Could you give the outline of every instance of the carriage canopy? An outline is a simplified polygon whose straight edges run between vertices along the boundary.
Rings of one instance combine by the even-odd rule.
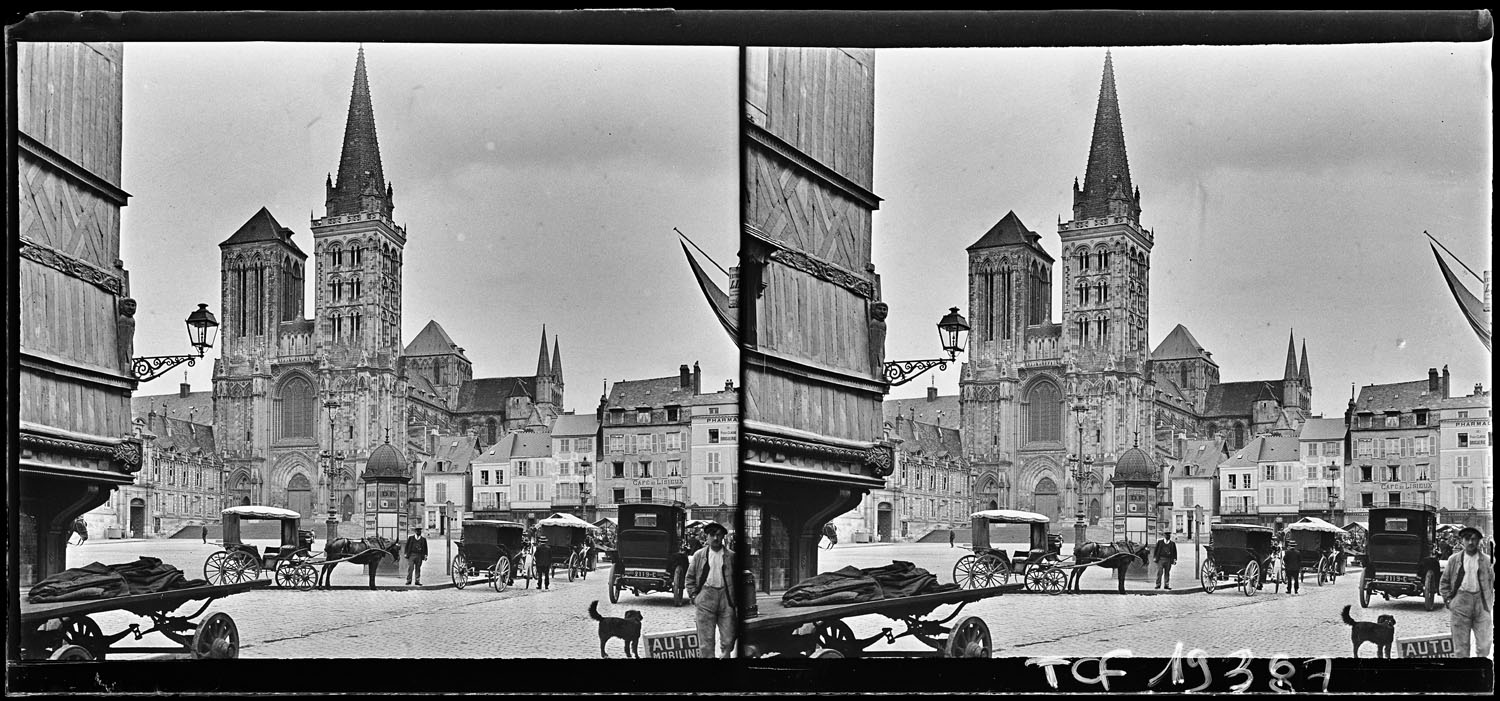
[[[281,545],[295,549],[303,542],[304,538],[299,532],[301,514],[297,511],[276,507],[260,505],[243,505],[223,509],[221,513],[223,517],[223,541],[226,546],[242,544],[239,526],[240,520],[276,520],[281,522]]]
[[[984,519],[989,521],[1005,523],[1050,523],[1050,518],[1041,514],[1017,510],[997,509],[977,511],[971,514],[971,519]]]
[[[583,528],[589,530],[599,530],[599,527],[584,520],[570,514],[560,513],[555,513],[550,516],[537,522],[539,527],[552,526],[575,528]]]
[[[1343,530],[1332,524],[1322,519],[1315,517],[1306,517],[1287,526],[1287,530],[1315,531],[1332,533],[1336,534],[1345,532]]]

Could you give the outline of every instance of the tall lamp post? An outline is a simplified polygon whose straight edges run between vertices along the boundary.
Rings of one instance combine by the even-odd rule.
[[[330,399],[325,402],[324,407],[327,412],[329,424],[329,441],[328,448],[324,455],[323,466],[328,513],[326,524],[327,528],[327,539],[330,541],[336,538],[338,519],[333,493],[333,486],[341,467],[337,462],[337,456],[334,450],[334,426],[333,411],[341,406],[337,401]]]
[[[132,374],[139,382],[145,382],[159,377],[178,365],[185,363],[190,366],[194,366],[197,359],[203,358],[207,348],[212,347],[219,325],[214,315],[207,309],[207,305],[200,303],[197,310],[191,313],[186,320],[190,343],[197,351],[197,355],[153,356],[132,357]]]
[[[944,370],[949,362],[955,362],[957,354],[963,351],[964,343],[964,334],[971,329],[963,316],[959,314],[959,307],[951,307],[949,313],[941,318],[937,325],[942,348],[949,353],[949,358],[892,361],[883,363],[883,375],[889,385],[896,386],[909,382],[933,367]]]
[[[1072,407],[1077,419],[1078,440],[1075,454],[1068,459],[1072,464],[1072,475],[1074,479],[1077,505],[1076,506],[1075,536],[1074,547],[1076,548],[1086,541],[1086,522],[1083,490],[1089,476],[1092,472],[1093,457],[1083,455],[1083,430],[1084,416],[1090,407],[1080,402]]]

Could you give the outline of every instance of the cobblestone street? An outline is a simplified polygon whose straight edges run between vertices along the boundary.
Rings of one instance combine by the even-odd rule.
[[[435,558],[424,565],[423,589],[405,587],[403,576],[377,575],[378,590],[370,591],[362,568],[343,564],[335,569],[334,585],[347,588],[307,592],[269,588],[218,599],[204,613],[225,612],[233,618],[240,634],[242,658],[595,658],[599,655],[596,623],[588,617],[587,606],[597,599],[601,615],[621,615],[629,608],[643,612],[645,634],[693,628],[692,604],[674,607],[670,593],[655,593],[638,597],[625,590],[618,605],[609,604],[606,586],[610,565],[604,562],[584,580],[569,582],[564,569],[548,590],[527,589],[523,580],[500,594],[478,581],[463,590],[454,589],[444,572],[442,540],[431,543]],[[178,567],[190,578],[202,578],[202,562],[219,546],[188,540],[156,540],[148,541],[90,541],[83,546],[69,546],[69,567],[96,561],[112,564],[148,555]],[[149,621],[124,612],[113,612],[92,616],[106,634]],[[132,645],[171,645],[164,637],[153,634]],[[621,641],[610,641],[610,656],[623,657]],[[188,613],[202,603],[189,603],[182,610]]]
[[[1229,656],[1247,648],[1254,657],[1349,657],[1352,653],[1349,627],[1341,621],[1341,607],[1353,603],[1352,617],[1367,621],[1387,612],[1397,618],[1397,638],[1448,633],[1449,627],[1447,610],[1425,611],[1420,597],[1386,601],[1374,596],[1369,609],[1361,609],[1358,602],[1358,575],[1340,577],[1335,584],[1318,587],[1315,577],[1304,577],[1301,594],[1272,593],[1269,588],[1250,598],[1231,587],[1211,593],[1155,593],[1151,579],[1127,579],[1125,596],[1112,592],[1116,585],[1113,573],[1090,567],[1081,579],[1085,594],[1042,595],[1029,593],[1008,595],[979,601],[964,608],[963,615],[980,616],[990,628],[996,657],[1097,656],[1124,649],[1139,657],[1168,657],[1180,641],[1186,652],[1198,647],[1211,656]],[[818,571],[830,571],[849,565],[868,568],[903,559],[936,574],[940,582],[951,582],[953,564],[969,551],[942,544],[841,545],[819,553]],[[857,637],[868,637],[888,626],[898,634],[905,626],[879,615],[846,620]],[[1190,544],[1179,544],[1179,551],[1189,556],[1173,570],[1174,590],[1195,587]],[[922,644],[908,638],[870,649],[927,650]],[[944,605],[931,616],[940,619],[952,613],[953,607]],[[1374,657],[1374,646],[1365,644],[1360,657]],[[1107,593],[1091,593],[1087,590],[1111,590]]]

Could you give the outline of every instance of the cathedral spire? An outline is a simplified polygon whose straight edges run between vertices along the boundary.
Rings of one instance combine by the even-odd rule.
[[[551,372],[555,379],[560,382],[562,381],[562,364],[560,350],[560,337],[554,336],[554,342],[552,354],[552,361]]]
[[[542,331],[539,355],[536,372],[536,378],[551,376],[551,364],[548,354],[546,329],[544,324]]]
[[[379,213],[389,217],[393,208],[392,191],[384,179],[369,87],[364,52],[362,46],[358,52],[337,179],[327,187],[326,216],[333,216],[367,212]]]
[[[1074,207],[1074,220],[1111,216],[1128,216],[1138,219],[1140,208],[1130,176],[1117,94],[1111,53],[1107,50],[1087,168],[1081,192],[1075,188]]]
[[[1305,338],[1302,345],[1300,360],[1299,371],[1298,376],[1304,387],[1310,386],[1310,368],[1309,370]]]
[[[1296,349],[1294,333],[1289,331],[1289,336],[1287,356],[1283,380],[1295,380],[1301,378],[1298,373]]]

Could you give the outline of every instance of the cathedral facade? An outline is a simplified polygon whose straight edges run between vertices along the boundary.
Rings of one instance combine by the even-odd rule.
[[[226,489],[232,502],[283,506],[313,518],[335,509],[347,521],[362,522],[361,476],[371,451],[388,442],[398,448],[409,466],[430,451],[430,436],[471,429],[484,443],[495,443],[501,432],[554,418],[562,406],[561,357],[556,345],[549,356],[545,328],[536,376],[474,379],[465,353],[434,320],[404,349],[401,342],[403,276],[406,229],[394,221],[395,191],[383,172],[363,48],[358,53],[339,167],[324,183],[325,216],[312,219],[312,260],[293,240],[293,234],[263,208],[221,244],[222,350],[213,373],[214,424],[227,471]],[[315,308],[308,319],[304,305],[308,275],[313,276]]]
[[[1181,325],[1154,352],[1149,345],[1150,269],[1155,232],[1141,223],[1141,191],[1131,181],[1111,55],[1106,54],[1085,176],[1073,184],[1072,219],[1058,224],[1062,260],[1055,260],[1041,247],[1040,238],[1011,211],[967,250],[971,324],[969,358],[961,370],[959,404],[964,453],[975,474],[974,504],[979,508],[1015,508],[1038,512],[1070,524],[1081,500],[1090,524],[1111,518],[1117,480],[1141,478],[1140,465],[1157,466],[1181,437],[1241,433],[1240,445],[1255,433],[1295,427],[1310,407],[1311,382],[1307,372],[1305,346],[1300,370],[1291,355],[1284,380],[1220,384],[1217,364]],[[1060,322],[1052,319],[1053,280],[1061,287]],[[1116,474],[1122,458],[1128,458],[1130,475]]]

